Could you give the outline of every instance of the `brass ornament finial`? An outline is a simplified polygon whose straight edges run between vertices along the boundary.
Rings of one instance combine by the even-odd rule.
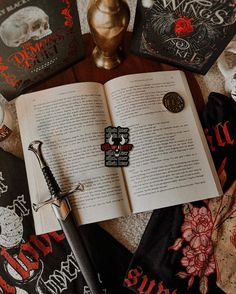
[[[95,0],[91,2],[88,11],[87,17],[93,39],[96,45],[93,51],[93,55],[96,66],[102,68],[107,69],[111,69],[117,67],[121,63],[122,59],[121,49],[121,45],[123,38],[128,26],[130,18],[130,11],[128,5],[125,1],[121,0]]]

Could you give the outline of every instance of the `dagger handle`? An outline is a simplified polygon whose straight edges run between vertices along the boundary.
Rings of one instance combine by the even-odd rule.
[[[28,150],[32,151],[36,156],[40,165],[42,171],[47,184],[49,190],[52,197],[55,196],[61,192],[60,188],[55,179],[53,174],[44,158],[42,151],[42,146],[43,144],[44,143],[39,140],[34,140],[36,141],[32,141],[29,145]]]
[[[49,166],[46,166],[42,168],[42,171],[48,187],[49,191],[52,196],[54,196],[60,193],[61,191],[61,190]]]

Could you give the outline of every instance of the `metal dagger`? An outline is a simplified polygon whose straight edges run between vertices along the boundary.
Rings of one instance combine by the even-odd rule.
[[[104,294],[96,272],[89,257],[78,228],[73,216],[73,215],[69,201],[67,197],[71,194],[78,190],[83,191],[83,185],[80,183],[73,189],[67,192],[62,192],[50,168],[47,164],[43,156],[42,151],[42,141],[37,140],[30,143],[28,150],[32,151],[36,155],[48,187],[49,191],[51,195],[51,198],[41,203],[37,204],[33,204],[33,209],[36,211],[46,205],[51,204],[51,205],[64,233],[72,251],[81,271],[90,290],[92,294]]]

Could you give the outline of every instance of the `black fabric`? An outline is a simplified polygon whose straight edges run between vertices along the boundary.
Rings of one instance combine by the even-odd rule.
[[[27,183],[24,162],[9,153],[5,152],[0,147],[0,293],[28,293],[32,294],[37,293],[58,293],[89,294],[90,292],[81,274],[62,231],[55,232],[38,236],[35,235]],[[81,233],[89,253],[99,276],[104,292],[113,294],[130,293],[130,291],[122,286],[124,275],[131,258],[131,253],[100,227],[96,224],[81,226]]]
[[[202,125],[205,131],[206,137],[208,141],[209,147],[216,167],[217,171],[221,165],[223,160],[227,157],[227,164],[225,165],[225,169],[227,173],[227,180],[224,186],[224,190],[227,190],[236,176],[236,155],[235,142],[236,132],[236,102],[231,98],[218,93],[211,92],[209,96],[208,102],[201,116]]]
[[[216,283],[217,279],[216,248],[212,235],[214,222],[213,217],[214,210],[209,209],[211,201],[216,203],[220,202],[220,197],[215,200],[201,201],[188,204],[159,209],[154,211],[148,224],[139,246],[130,264],[124,281],[124,285],[136,293],[161,294],[159,293],[171,294],[178,293],[182,294],[187,293],[195,294],[199,293],[206,294],[217,294],[225,293]],[[231,186],[236,177],[236,104],[233,99],[217,93],[210,93],[208,102],[202,113],[201,120],[217,171],[224,179],[224,183],[223,187],[225,192]],[[223,221],[235,221],[235,215],[231,213],[229,218]],[[230,251],[231,257],[235,256],[235,251]],[[234,241],[236,246],[236,237]]]

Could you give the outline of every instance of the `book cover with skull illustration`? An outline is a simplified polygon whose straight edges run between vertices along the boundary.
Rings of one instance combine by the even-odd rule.
[[[175,65],[197,73],[206,74],[215,61],[236,33],[236,0],[139,0],[137,6],[137,10],[132,43],[132,50],[136,53],[163,62]]]
[[[81,36],[79,19],[76,0],[52,0],[48,1],[44,0],[8,0],[6,1],[1,1],[0,12],[0,92],[9,100],[13,99],[21,93],[27,88],[79,60],[84,56],[84,51]]]
[[[61,294],[87,294],[91,293],[85,281],[78,265],[62,231],[52,232],[41,235],[35,235],[31,205],[24,162],[20,159],[0,148],[0,293],[9,294],[46,294],[50,293]],[[80,233],[92,262],[98,274],[100,283],[105,293],[120,294],[127,294],[131,291],[122,287],[122,281],[131,258],[131,253],[97,224],[91,224],[80,227]]]

